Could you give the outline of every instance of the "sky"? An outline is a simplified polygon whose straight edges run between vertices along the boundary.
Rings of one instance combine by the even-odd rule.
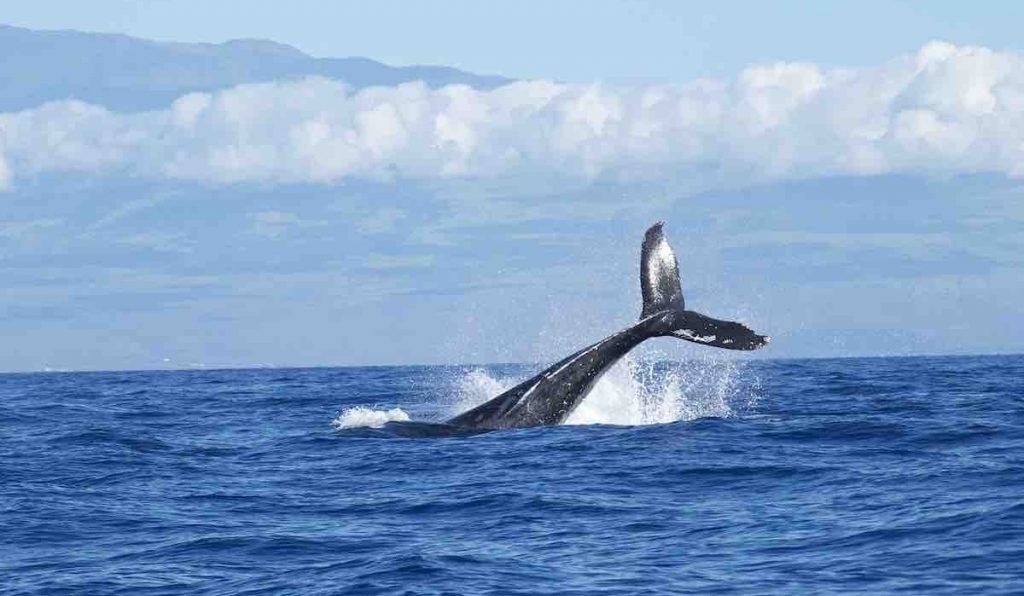
[[[1021,9],[968,10],[955,3],[783,3],[760,9],[753,4],[615,3],[290,3],[286,15],[268,4],[156,2],[12,3],[1,11],[4,24],[30,28],[114,32],[161,40],[219,43],[233,38],[263,38],[293,45],[317,57],[365,56],[396,65],[431,63],[513,78],[501,86],[444,85],[436,71],[360,88],[345,81],[345,64],[325,76],[308,76],[312,62],[286,58],[271,77],[249,67],[283,55],[259,44],[209,48],[126,45],[117,40],[0,31],[11,60],[5,99],[34,84],[30,102],[0,115],[0,370],[105,369],[547,361],[631,323],[639,312],[638,249],[645,227],[662,219],[680,260],[687,305],[715,317],[741,320],[776,339],[755,357],[1022,352],[1024,315],[1016,302],[1024,287],[1024,54],[1010,35]],[[664,357],[701,357],[701,348],[661,339],[651,348]],[[37,98],[43,76],[68,82]],[[145,95],[146,109],[124,108]],[[17,51],[30,38],[37,52]]]
[[[367,56],[390,64],[443,64],[481,73],[495,73],[517,78],[542,78],[573,82],[684,82],[700,77],[726,77],[753,63],[808,61],[824,66],[863,66],[877,63],[895,55],[913,51],[929,41],[941,40],[960,45],[982,45],[994,49],[1019,49],[1024,6],[1016,2],[968,3],[946,0],[923,2],[877,1],[688,2],[633,0],[563,0],[555,2],[480,2],[472,0],[413,2],[399,0],[357,1],[290,0],[285,11],[277,0],[248,0],[241,11],[237,2],[222,0],[93,0],[89,2],[42,0],[30,2],[2,0],[0,18],[7,24],[37,29],[66,29],[123,33],[157,40],[219,42],[236,38],[263,38],[289,44],[315,56]]]

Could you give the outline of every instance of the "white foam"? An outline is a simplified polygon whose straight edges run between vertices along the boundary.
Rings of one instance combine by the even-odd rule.
[[[691,420],[704,417],[733,417],[738,407],[751,405],[755,397],[748,383],[742,382],[739,365],[733,360],[717,360],[709,358],[676,363],[655,364],[653,360],[645,360],[630,354],[609,370],[567,420],[566,424],[646,425]],[[515,385],[520,379],[493,375],[479,367],[456,379],[455,396],[450,416],[465,411],[490,399]]]
[[[360,406],[346,409],[339,414],[332,422],[333,427],[339,429],[358,427],[379,427],[389,422],[410,420],[409,415],[399,407],[388,410],[376,410],[366,407]]]

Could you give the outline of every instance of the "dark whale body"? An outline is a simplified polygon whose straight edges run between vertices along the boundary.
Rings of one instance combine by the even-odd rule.
[[[640,322],[560,360],[540,373],[483,404],[448,420],[448,424],[485,429],[519,428],[562,423],[587,395],[605,371],[641,342],[654,337],[668,336],[706,345],[735,350],[754,350],[768,343],[770,338],[755,333],[743,324],[715,319],[685,308],[679,277],[676,257],[663,232],[663,222],[658,222],[646,231],[641,253],[641,283],[643,306]]]

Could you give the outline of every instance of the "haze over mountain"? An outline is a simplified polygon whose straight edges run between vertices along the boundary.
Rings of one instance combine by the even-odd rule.
[[[354,88],[376,85],[388,86],[411,81],[424,81],[430,88],[459,83],[486,89],[508,82],[504,77],[473,74],[442,66],[389,66],[364,57],[314,58],[290,46],[266,40],[244,39],[229,41],[219,44],[159,42],[122,35],[65,31],[40,31],[0,25],[0,56],[8,57],[0,61],[0,111],[15,111],[34,107],[47,101],[75,99],[120,111],[139,111],[165,107],[184,93],[221,89],[241,84],[319,76],[342,80]]]

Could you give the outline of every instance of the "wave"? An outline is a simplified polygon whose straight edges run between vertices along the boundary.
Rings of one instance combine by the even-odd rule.
[[[377,410],[362,406],[344,409],[332,422],[332,426],[337,429],[343,429],[361,427],[368,427],[375,428],[383,426],[389,422],[402,422],[409,421],[410,417],[405,411],[398,407],[387,410]]]

